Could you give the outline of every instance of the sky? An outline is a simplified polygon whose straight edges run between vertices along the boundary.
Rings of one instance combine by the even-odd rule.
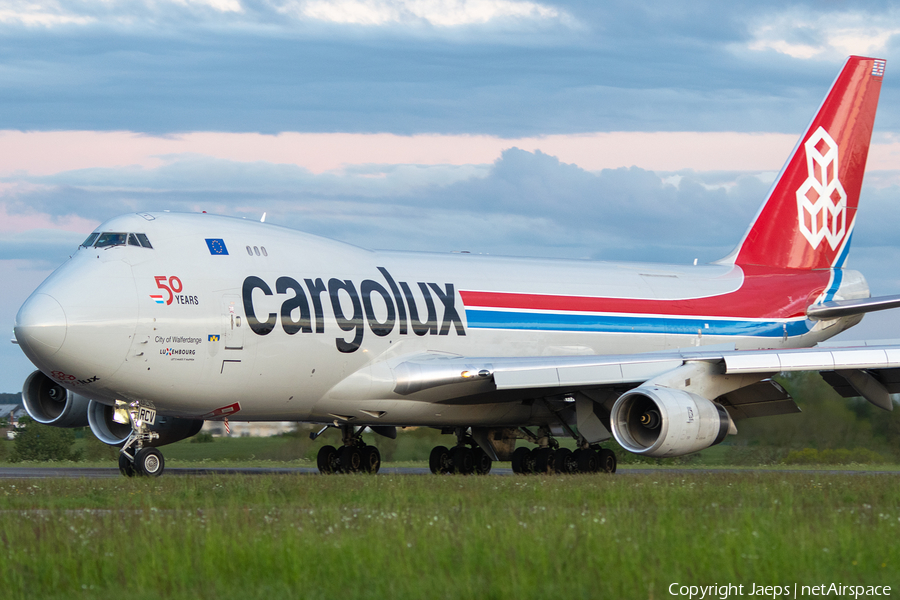
[[[204,211],[260,219],[372,248],[688,263],[713,261],[729,253],[743,234],[777,174],[849,53],[886,58],[887,66],[849,265],[865,273],[874,295],[900,294],[900,237],[896,234],[900,196],[900,73],[892,75],[900,43],[900,9],[889,2],[700,2],[464,0],[0,0],[0,279],[0,322],[11,338],[16,310],[33,290],[99,223],[125,212],[152,210]],[[0,392],[18,391],[32,367],[15,344],[0,343]],[[843,338],[900,338],[900,317],[886,313],[868,316]]]

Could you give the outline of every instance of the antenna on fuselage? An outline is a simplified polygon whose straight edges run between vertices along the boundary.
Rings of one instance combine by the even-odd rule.
[[[260,222],[265,222],[266,214],[268,213],[264,212],[260,220]]]

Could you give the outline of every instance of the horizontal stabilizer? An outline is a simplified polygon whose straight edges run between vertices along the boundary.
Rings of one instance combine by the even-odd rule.
[[[849,300],[832,301],[810,306],[807,310],[807,318],[814,320],[826,320],[900,307],[900,295],[893,295],[872,298]]]

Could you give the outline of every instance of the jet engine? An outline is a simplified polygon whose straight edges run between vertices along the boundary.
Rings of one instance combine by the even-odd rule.
[[[87,417],[91,430],[96,437],[106,444],[115,446],[123,444],[131,432],[131,424],[119,422],[124,419],[120,416],[117,421],[116,408],[91,400],[87,409]],[[204,421],[200,419],[186,419],[157,415],[155,424],[149,426],[150,430],[160,435],[150,443],[145,442],[145,446],[157,447],[180,441],[196,435],[202,428]],[[123,415],[126,421],[127,415]]]
[[[621,446],[632,453],[655,457],[675,457],[698,451],[719,443],[723,440],[733,426],[731,419],[724,407],[707,399],[687,391],[657,386],[640,386],[627,392],[618,398],[611,411],[610,421],[613,435]]]
[[[28,376],[23,387],[23,399],[25,408],[30,417],[39,423],[64,428],[88,426],[87,411],[89,399],[65,389],[55,381],[40,371],[35,371]]]

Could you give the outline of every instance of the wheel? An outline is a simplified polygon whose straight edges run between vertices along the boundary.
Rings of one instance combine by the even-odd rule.
[[[474,460],[474,454],[472,450],[465,446],[457,446],[452,451],[452,462],[453,472],[459,474],[470,474],[474,472],[475,465]]]
[[[513,472],[517,474],[529,474],[533,473],[534,461],[532,450],[526,447],[520,447],[515,449],[511,458]]]
[[[599,458],[598,470],[601,472],[605,472],[611,474],[615,473],[617,468],[617,461],[614,451],[607,449],[601,449],[598,454]]]
[[[134,467],[135,473],[141,476],[152,477],[159,477],[164,472],[164,459],[162,454],[157,448],[142,448],[135,453]]]
[[[119,469],[122,474],[127,477],[135,477],[135,471],[134,466],[131,460],[124,453],[120,453],[118,459]]]
[[[554,456],[554,449],[547,447],[549,448],[538,448],[533,451],[534,463],[533,469],[535,473],[542,474],[549,474],[552,472],[552,468]]]
[[[354,446],[344,446],[340,452],[340,470],[344,473],[354,473],[360,470],[362,463],[360,449]]]
[[[375,446],[367,445],[361,450],[361,461],[362,471],[369,473],[376,473],[379,471],[381,462],[380,452]]]
[[[337,470],[337,463],[338,453],[336,448],[329,445],[321,447],[317,455],[317,465],[318,469],[321,474],[334,474]]]
[[[450,472],[450,452],[448,448],[443,446],[438,446],[433,448],[430,454],[429,461],[430,470],[434,474],[446,474]]]
[[[579,473],[590,473],[596,471],[599,463],[598,456],[596,452],[590,449],[581,449],[578,453],[578,457],[577,464]]]
[[[575,472],[577,469],[577,464],[573,458],[573,452],[567,448],[558,448],[554,455],[553,466],[556,473],[563,474],[567,474]]]
[[[482,448],[478,447],[473,450],[474,456],[474,462],[475,474],[484,475],[489,473],[492,467],[492,460]]]

